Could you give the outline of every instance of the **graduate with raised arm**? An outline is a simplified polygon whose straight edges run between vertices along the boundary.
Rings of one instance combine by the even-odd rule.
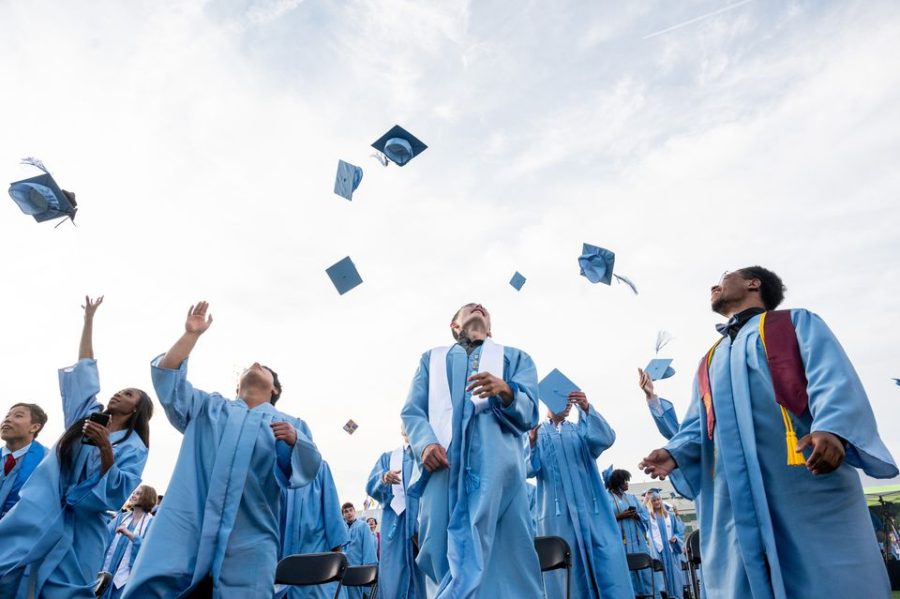
[[[201,335],[206,332],[213,320],[204,301],[189,308],[184,333],[166,354],[152,360],[151,374],[156,392],[171,424],[185,436],[165,498],[134,565],[132,575],[124,596],[137,599],[182,597],[191,592],[211,593],[216,599],[272,596],[279,550],[280,489],[308,484],[319,470],[321,459],[304,422],[277,411],[274,406],[281,394],[281,385],[274,371],[255,362],[240,375],[237,400],[195,389],[187,379],[187,359]]]
[[[419,497],[419,552],[416,562],[425,577],[428,596],[454,599],[512,597],[523,599],[542,597],[539,562],[533,544],[521,437],[537,423],[537,378],[534,363],[524,351],[496,344],[491,337],[490,316],[483,306],[474,303],[463,306],[452,318],[450,326],[456,345],[432,349],[422,356],[401,414],[414,454],[424,471],[412,484],[407,495]]]
[[[330,468],[326,461],[322,460],[320,468],[316,476],[310,484],[296,489],[282,489],[281,538],[281,558],[291,555],[330,552],[339,552],[349,540],[348,529],[342,517],[340,501]],[[325,585],[309,586],[291,586],[276,593],[276,597],[285,597],[289,599],[332,599],[337,582]]]
[[[47,415],[39,405],[27,403],[17,403],[12,405],[0,425],[0,439],[4,442],[0,462],[3,466],[0,470],[0,520],[4,517],[19,500],[19,491],[49,450],[35,439],[47,421]]]
[[[644,502],[650,517],[648,531],[650,555],[662,563],[665,584],[664,588],[669,598],[681,599],[683,595],[683,572],[681,566],[681,555],[684,550],[684,527],[679,528],[674,515],[664,505],[658,489],[651,489],[644,494]]]
[[[612,505],[621,539],[626,553],[643,553],[652,556],[648,541],[650,522],[650,516],[642,501],[634,495],[627,492],[631,475],[628,471],[620,469],[613,470],[611,466],[604,474],[605,485],[612,499]],[[661,591],[665,591],[665,581],[662,573],[645,569],[631,572],[632,585],[636,596],[651,597],[654,585],[651,575],[655,577],[656,598],[661,597]]]
[[[383,531],[379,563],[379,596],[400,599],[425,599],[424,581],[415,563],[412,540],[417,533],[418,504],[415,499],[408,498],[406,493],[411,480],[415,460],[405,428],[401,426],[401,435],[404,441],[403,446],[382,454],[370,473],[366,489],[367,494],[383,505],[382,527]]]
[[[679,430],[665,447],[651,452],[640,465],[653,478],[670,478],[681,495],[695,499],[698,510],[704,583],[707,597],[788,598],[818,596],[884,598],[890,597],[888,577],[878,550],[856,467],[876,478],[891,478],[899,471],[878,433],[875,418],[861,382],[838,341],[819,317],[803,309],[775,311],[785,295],[782,280],[769,270],[756,266],[726,273],[711,290],[712,309],[729,320],[718,328],[722,337],[700,360],[690,405]]]
[[[624,548],[610,501],[595,460],[615,442],[615,432],[590,403],[582,390],[568,393],[568,402],[561,413],[548,412],[548,419],[529,433],[530,454],[527,460],[528,476],[537,478],[537,532],[539,536],[559,536],[566,540],[572,552],[572,596],[588,599],[633,599],[634,595]],[[565,571],[543,574],[547,598],[565,597]],[[579,416],[577,425],[565,420],[573,406],[577,406]]]
[[[153,409],[149,396],[138,388],[127,388],[113,394],[105,409],[96,396],[100,390],[97,364],[94,359],[92,337],[94,314],[104,298],[93,300],[86,297],[78,363],[58,371],[66,430],[20,491],[20,500],[0,522],[0,597],[17,599],[32,591],[34,596],[47,599],[94,598],[93,587],[102,564],[107,540],[108,511],[118,510],[137,486],[146,461],[149,443],[149,423]],[[101,413],[109,419],[106,425],[90,420],[90,416]]]
[[[658,430],[667,440],[672,438],[678,431],[679,427],[679,421],[676,413],[673,404],[669,401],[656,395],[654,389],[653,380],[647,372],[639,368],[638,370],[639,378],[638,383],[640,388],[645,393],[647,404]]]
[[[127,510],[119,513],[109,524],[109,540],[102,570],[110,574],[111,579],[100,599],[120,599],[129,580],[131,570],[154,516],[151,512],[157,503],[157,494],[155,489],[146,485],[140,485],[132,494],[126,505]]]

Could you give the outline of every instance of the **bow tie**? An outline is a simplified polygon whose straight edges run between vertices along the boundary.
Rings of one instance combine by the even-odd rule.
[[[715,325],[715,327],[718,333],[723,336],[727,334],[735,327],[739,328],[740,324],[736,316],[732,316],[726,323],[719,323]]]

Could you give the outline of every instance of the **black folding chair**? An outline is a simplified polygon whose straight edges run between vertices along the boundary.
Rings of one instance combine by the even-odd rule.
[[[657,594],[655,583],[656,581],[653,570],[653,561],[650,555],[643,553],[628,553],[626,555],[629,571],[650,570],[650,574],[652,595],[640,594],[635,594],[636,599],[656,598]]]
[[[113,577],[111,573],[106,571],[102,571],[98,573],[97,580],[94,589],[94,593],[96,597],[101,597],[106,591],[108,587],[111,583]]]
[[[334,582],[338,582],[333,599],[338,599],[342,586],[342,581],[348,568],[346,556],[342,553],[329,552],[327,553],[303,554],[288,556],[280,560],[276,568],[275,583],[284,585],[297,586],[314,586]]]
[[[369,587],[368,599],[376,599],[378,587],[378,564],[369,565],[349,566],[343,576],[342,583],[342,587]]]
[[[700,539],[699,530],[695,530],[689,534],[686,540],[687,553],[691,583],[693,590],[693,596],[698,599],[701,597],[700,590],[700,582],[698,572],[701,562]]]
[[[535,549],[538,555],[542,573],[564,568],[566,569],[566,598],[570,599],[571,595],[571,578],[572,556],[570,548],[566,541],[562,538],[554,536],[544,536],[534,538]]]
[[[660,559],[652,558],[652,572],[661,572],[665,579],[664,567]],[[668,598],[667,590],[661,588],[659,593],[661,598],[666,599]]]
[[[688,561],[681,561],[681,566],[683,573],[683,599],[695,599],[693,592],[693,587],[690,581],[690,565]]]

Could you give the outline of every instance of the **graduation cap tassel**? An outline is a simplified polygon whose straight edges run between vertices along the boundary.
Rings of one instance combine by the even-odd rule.
[[[635,295],[638,295],[638,291],[635,284],[627,277],[622,275],[613,274],[617,281],[626,285],[630,288]]]
[[[793,426],[792,420],[786,408],[781,405],[781,411],[785,427],[786,435],[785,435],[787,455],[787,465],[792,466],[801,466],[805,465],[806,461],[802,453],[796,450],[798,439]]]
[[[671,341],[673,337],[669,332],[663,330],[659,330],[657,335],[656,348],[656,353],[658,354],[660,350],[664,347]]]
[[[380,153],[377,153],[369,155],[379,161],[382,165],[382,166],[387,167],[388,165],[388,161],[387,157]]]
[[[47,174],[50,173],[41,160],[33,157],[28,157],[21,159],[21,164],[30,165],[35,167]]]

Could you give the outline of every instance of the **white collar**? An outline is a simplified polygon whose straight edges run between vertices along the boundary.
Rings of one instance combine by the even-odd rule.
[[[30,443],[25,446],[13,452],[11,452],[5,445],[2,449],[2,458],[5,460],[8,454],[12,453],[13,457],[17,460],[26,454],[31,447],[32,443]]]

